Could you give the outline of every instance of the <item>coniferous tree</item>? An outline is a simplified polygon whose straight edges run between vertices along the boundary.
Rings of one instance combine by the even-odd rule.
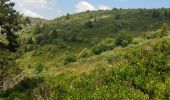
[[[159,18],[161,14],[160,13],[158,10],[153,10],[152,15],[153,18]]]
[[[13,33],[16,31],[20,29],[21,29],[21,23],[23,23],[22,19],[24,18],[15,10],[13,8],[15,4],[12,2],[9,1],[11,0],[0,0],[0,27],[2,28],[1,32],[2,30],[1,34],[5,34],[6,36],[6,38],[8,41],[9,42],[7,46],[4,46],[1,42],[0,44],[1,46],[0,47],[1,47],[5,48],[4,47],[9,50],[13,52],[15,52],[17,47],[19,46],[16,40],[17,36]]]
[[[9,0],[0,0],[0,36],[4,36],[5,40],[8,41],[7,44],[6,44],[0,40],[0,92],[4,90],[4,85],[6,85],[6,81],[11,78],[15,76],[13,75],[19,72],[18,67],[16,67],[15,60],[12,56],[14,51],[15,53],[19,45],[16,39],[18,37],[13,33],[16,31],[20,29],[21,29],[22,24],[24,24],[25,20],[17,11],[13,9],[14,5],[14,3]]]
[[[167,18],[168,17],[168,13],[166,9],[164,13],[165,18]]]

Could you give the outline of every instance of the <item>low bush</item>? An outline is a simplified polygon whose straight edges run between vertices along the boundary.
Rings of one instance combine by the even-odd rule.
[[[169,31],[169,26],[165,23],[164,23],[161,28],[160,30],[148,32],[145,36],[147,39],[160,38],[164,37],[165,35],[166,37]]]
[[[96,25],[94,25],[94,21],[90,21],[92,20],[88,21],[85,23],[85,27],[88,28],[92,28]]]
[[[102,52],[107,50],[107,48],[105,44],[104,43],[100,43],[98,44],[94,46],[93,46],[92,50],[94,54],[98,55],[102,53]]]
[[[106,51],[111,50],[115,47],[114,44],[114,43],[113,39],[109,38],[107,39],[106,39],[100,42],[92,47],[92,52],[97,55],[101,54],[101,53]]]
[[[30,51],[34,50],[35,46],[31,44],[27,45],[27,50],[25,51]]]
[[[73,62],[76,62],[76,56],[74,55],[66,55],[63,60],[64,65],[66,65]]]
[[[36,45],[40,44],[44,39],[44,36],[40,34],[35,36],[32,38],[33,43]]]
[[[86,58],[91,56],[92,54],[91,50],[90,50],[86,48],[82,50],[79,54],[79,58]]]
[[[38,64],[34,67],[36,68],[34,69],[36,74],[38,74],[42,72],[46,69],[44,65],[42,64]]]
[[[125,47],[132,43],[133,39],[133,36],[130,34],[126,32],[122,32],[118,34],[116,38],[115,44],[116,46],[120,46]]]
[[[66,33],[65,35],[64,33],[63,39],[64,41],[73,42],[82,42],[83,40],[82,34],[78,33]]]

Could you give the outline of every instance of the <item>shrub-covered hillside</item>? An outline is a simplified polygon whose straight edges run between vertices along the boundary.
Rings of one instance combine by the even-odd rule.
[[[86,48],[90,48],[99,42],[107,38],[114,38],[119,33],[123,31],[128,34],[129,33],[135,36],[140,36],[148,31],[154,31],[160,28],[163,23],[169,24],[170,14],[169,15],[170,10],[168,9],[114,9],[107,11],[96,11],[90,12],[88,11],[84,13],[72,14],[74,15],[67,14],[66,16],[58,18],[52,21],[39,23],[31,28],[26,29],[19,32],[20,38],[22,45],[21,51],[23,51],[26,56],[23,56],[23,60],[24,66],[33,65],[37,64],[37,62],[43,62],[49,66],[58,62],[65,56],[62,55],[75,54],[80,53],[82,49]]]
[[[76,61],[74,56],[67,56],[64,61],[73,63],[68,65],[64,65],[62,69],[46,69],[46,67],[42,65],[38,65],[35,70],[35,75],[30,75],[26,77],[16,85],[5,92],[1,94],[1,97],[10,100],[14,98],[27,99],[50,99],[54,100],[77,99],[91,99],[89,100],[98,99],[138,99],[147,100],[154,99],[170,100],[170,80],[169,82],[170,76],[170,59],[170,35],[169,31],[164,31],[166,34],[161,37],[157,36],[149,39],[146,37],[148,36],[135,38],[132,44],[124,48],[120,47],[117,47],[109,51],[104,52],[99,55],[89,57],[83,55],[89,54],[88,49],[84,49],[81,53],[81,57],[88,57]],[[154,35],[158,33],[153,31]],[[57,71],[60,71],[60,75],[59,75]],[[119,39],[120,35],[115,40]],[[68,64],[67,62],[63,64]],[[94,69],[93,71],[90,69]]]
[[[118,9],[114,8],[113,10],[103,11],[91,11],[75,14],[67,14],[67,15],[50,21],[40,22],[32,26],[26,25],[24,29],[18,31],[14,34],[18,36],[17,40],[20,45],[15,53],[7,51],[0,52],[0,62],[5,61],[4,66],[12,66],[3,68],[10,68],[3,76],[4,80],[2,87],[4,88],[0,92],[0,99],[4,100],[76,100],[99,100],[103,99],[110,100],[134,100],[138,99],[143,100],[170,100],[170,9]],[[6,40],[6,36],[0,34],[0,43],[8,46],[8,40]],[[6,79],[4,75],[9,75],[11,78]],[[17,75],[14,77],[13,72],[16,71]]]

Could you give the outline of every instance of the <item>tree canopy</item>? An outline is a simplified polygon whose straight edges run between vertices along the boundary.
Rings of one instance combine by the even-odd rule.
[[[25,20],[24,22],[24,17],[21,17],[23,16],[18,13],[20,12],[18,12],[13,8],[15,4],[12,2],[9,1],[11,0],[0,0],[0,34],[2,35],[6,35],[6,40],[8,41],[8,45],[4,45],[4,44],[0,42],[0,47],[3,48],[7,49],[13,52],[15,52],[17,47],[18,47],[18,44],[16,40],[17,36],[13,33],[16,31],[20,29],[21,29],[22,25],[23,23],[24,25]]]

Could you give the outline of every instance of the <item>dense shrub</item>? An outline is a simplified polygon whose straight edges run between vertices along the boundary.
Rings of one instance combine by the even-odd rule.
[[[57,30],[51,30],[49,33],[49,39],[55,39],[58,35],[58,34]]]
[[[114,47],[114,43],[113,39],[109,38],[107,39],[106,39],[100,42],[92,47],[92,52],[97,55],[102,53],[103,52],[110,50],[112,50]]]
[[[73,62],[76,62],[76,56],[74,55],[68,55],[64,57],[63,61],[64,65],[66,65]]]
[[[153,10],[152,13],[152,17],[155,18],[160,18],[161,16],[161,15],[160,11],[156,10]]]
[[[91,50],[90,50],[86,48],[82,50],[79,55],[79,58],[86,58],[91,56],[92,54]]]
[[[33,43],[36,45],[40,44],[44,39],[44,36],[40,34],[38,35],[37,35],[33,37],[32,38]]]
[[[145,100],[149,100],[149,99],[153,100],[157,99],[168,100],[170,96],[170,90],[169,92],[170,86],[170,71],[169,60],[170,52],[169,54],[170,44],[168,39],[165,40],[160,40],[155,42],[151,41],[150,43],[142,45],[124,49],[121,51],[112,51],[102,54],[108,58],[107,60],[110,64],[115,66],[110,68],[108,67],[104,67],[100,65],[97,69],[91,72],[82,74],[69,73],[65,73],[58,76],[52,76],[46,75],[42,83],[37,85],[31,80],[24,82],[19,89],[14,89],[14,92],[6,92],[6,97],[17,97],[22,99],[23,97],[27,98],[32,99],[36,97],[37,99],[37,95],[44,99],[57,99],[61,100],[66,99],[73,99],[78,98],[99,100],[104,99],[119,100],[130,99],[138,100],[136,99]],[[75,60],[69,60],[76,57],[67,56],[66,59],[71,62]],[[35,85],[36,87],[36,91],[32,92]],[[115,64],[111,62],[116,61]],[[108,66],[105,63],[104,66]]]
[[[114,32],[118,32],[123,26],[122,23],[118,22],[116,22],[115,24],[114,22],[113,30]]]
[[[27,48],[26,51],[30,51],[34,50],[35,46],[31,44],[30,44],[26,46],[28,47]]]
[[[94,21],[90,21],[92,20],[88,21],[85,23],[85,27],[88,28],[92,28],[96,25],[94,25]]]
[[[66,35],[65,33],[63,37],[64,41],[75,42],[82,42],[83,40],[82,34],[78,33],[66,33]]]
[[[122,17],[118,14],[116,16],[115,14],[115,19],[118,20]]]
[[[116,46],[120,46],[125,47],[132,43],[133,39],[132,35],[126,32],[125,34],[125,32],[121,32],[121,34],[120,32],[116,38],[115,44]]]
[[[145,36],[147,39],[160,38],[161,34],[161,31],[159,30],[157,31],[155,31],[147,32]]]
[[[39,34],[43,31],[42,30],[40,23],[37,23],[34,28],[33,33],[35,34]]]
[[[32,36],[28,36],[25,40],[24,42],[27,46],[27,44],[32,44],[33,43],[32,38]]]
[[[160,30],[149,32],[146,34],[146,38],[150,39],[157,38],[161,38],[165,36],[167,36],[169,30],[169,26],[165,23],[164,23],[161,28]]]
[[[38,74],[42,72],[46,69],[44,65],[42,64],[37,64],[35,67],[35,73]]]
[[[107,48],[105,44],[104,43],[100,43],[94,46],[93,47],[92,49],[93,53],[97,55],[102,53],[102,52],[107,50]]]
[[[161,28],[161,37],[166,36],[167,35],[169,30],[169,26],[165,23],[164,23]]]
[[[19,100],[24,100],[22,99],[27,100],[33,99],[33,96],[30,95],[33,93],[34,88],[35,88],[42,83],[43,80],[40,78],[25,78],[22,80],[12,88],[11,88],[7,90],[3,93],[0,95],[0,99],[1,98],[3,97],[5,100],[16,100],[14,99]]]
[[[71,16],[68,12],[65,18],[68,19],[70,19],[70,15]]]

